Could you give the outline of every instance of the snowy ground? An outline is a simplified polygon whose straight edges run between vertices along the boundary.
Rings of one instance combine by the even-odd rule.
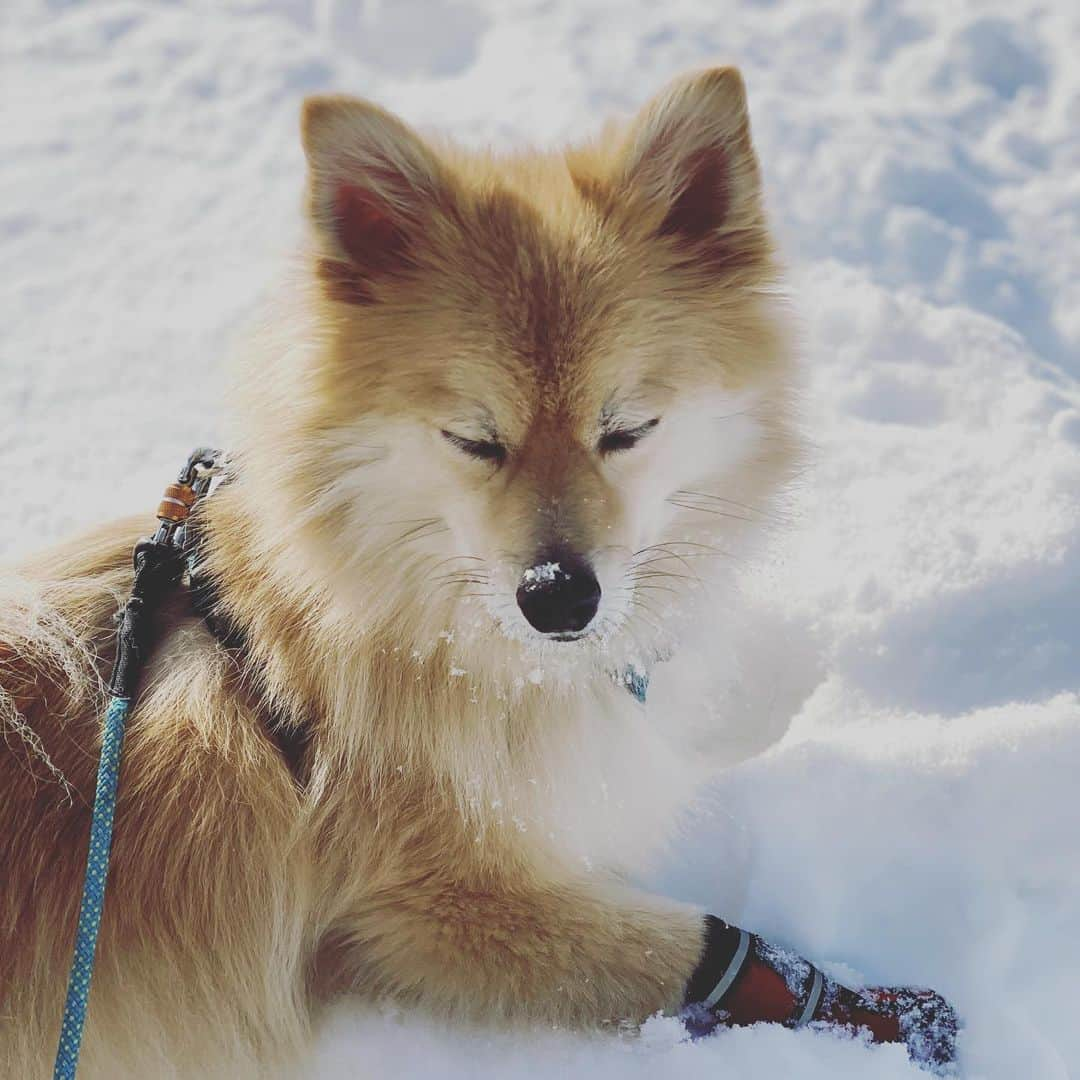
[[[790,260],[810,373],[806,417],[816,448],[788,541],[756,583],[763,640],[786,642],[781,672],[744,688],[747,708],[775,709],[777,693],[795,715],[788,736],[769,753],[727,774],[702,803],[656,885],[706,905],[849,975],[932,984],[952,996],[969,1023],[962,1040],[964,1076],[1005,1080],[1061,1080],[1080,1075],[1077,974],[1080,962],[1080,326],[1080,9],[1066,0],[966,3],[572,2],[269,0],[71,4],[7,0],[0,9],[0,258],[0,495],[0,553],[14,554],[99,518],[150,505],[191,444],[226,441],[216,403],[225,346],[272,281],[297,232],[301,164],[295,117],[303,93],[333,87],[375,97],[418,123],[448,126],[473,143],[554,139],[591,130],[598,115],[630,110],[679,69],[724,59],[744,67],[772,208]],[[542,1033],[528,1039],[444,1031],[412,1017],[340,1011],[307,1074],[315,1077],[848,1077],[869,1080],[918,1075],[899,1051],[759,1026],[690,1046],[675,1021],[655,1020],[639,1040]]]

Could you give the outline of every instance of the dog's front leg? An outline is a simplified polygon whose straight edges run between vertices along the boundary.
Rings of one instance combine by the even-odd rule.
[[[687,983],[701,957],[705,934],[703,916],[692,908],[637,892],[616,881],[602,877],[528,884],[421,879],[376,898],[325,938],[319,953],[319,983],[328,990],[354,989],[419,1005],[441,1015],[479,1020],[530,1021],[579,1027],[622,1022],[638,1023],[658,1011],[676,1011],[682,1004]]]
[[[908,989],[853,991],[837,984],[802,958],[713,917],[598,876],[582,879],[511,885],[491,880],[466,883],[433,877],[414,880],[409,887],[384,892],[326,938],[319,956],[324,989],[361,989],[378,997],[390,996],[452,1018],[535,1022],[577,1027],[640,1022],[654,1013],[682,1011],[690,1029],[703,1034],[720,1024],[778,1023],[792,1028],[815,1021],[868,1032],[874,1041],[906,1043],[914,1060],[937,1067],[954,1061],[957,1018],[951,1007],[933,991]]]

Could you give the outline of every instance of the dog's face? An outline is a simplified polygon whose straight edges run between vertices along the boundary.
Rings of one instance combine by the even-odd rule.
[[[613,649],[644,656],[661,648],[667,625],[729,553],[736,534],[757,518],[788,458],[786,415],[787,353],[771,287],[775,276],[740,77],[726,68],[678,82],[644,110],[630,128],[563,155],[493,158],[430,146],[393,117],[368,104],[341,98],[312,99],[305,107],[304,140],[309,160],[315,304],[321,341],[307,352],[292,441],[309,447],[307,510],[339,552],[340,573],[382,583],[388,617],[426,604],[428,633],[532,643],[551,650]]]

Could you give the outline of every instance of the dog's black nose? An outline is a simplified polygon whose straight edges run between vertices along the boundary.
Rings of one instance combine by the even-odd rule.
[[[518,606],[529,623],[540,632],[553,635],[578,633],[590,623],[597,611],[601,595],[600,585],[590,565],[580,557],[559,552],[551,555],[525,571],[516,593]]]

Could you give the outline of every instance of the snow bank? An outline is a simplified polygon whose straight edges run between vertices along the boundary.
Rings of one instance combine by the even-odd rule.
[[[723,913],[851,978],[931,983],[953,997],[968,1022],[961,1044],[966,1077],[1062,1080],[1080,1071],[1080,1035],[1073,1017],[1080,957],[1080,697],[1080,220],[1079,23],[1069,3],[828,2],[810,5],[612,2],[259,0],[71,5],[11,0],[0,14],[0,84],[7,120],[0,130],[0,458],[4,477],[0,553],[16,554],[104,515],[146,508],[192,444],[227,441],[216,403],[225,346],[271,282],[296,235],[301,167],[295,111],[303,93],[333,87],[375,97],[418,122],[450,127],[477,144],[584,134],[601,114],[630,110],[677,70],[723,59],[744,67],[774,216],[788,251],[809,368],[804,410],[815,449],[795,496],[790,535],[748,586],[761,617],[754,671],[782,671],[794,719],[782,743],[724,776],[688,815],[683,837],[652,884]],[[412,1016],[345,1008],[334,1014],[306,1076],[337,1077],[895,1077],[918,1075],[900,1051],[759,1026],[688,1045],[677,1022],[656,1019],[641,1038],[447,1031]],[[740,696],[753,716],[775,709],[774,680],[748,674]]]

